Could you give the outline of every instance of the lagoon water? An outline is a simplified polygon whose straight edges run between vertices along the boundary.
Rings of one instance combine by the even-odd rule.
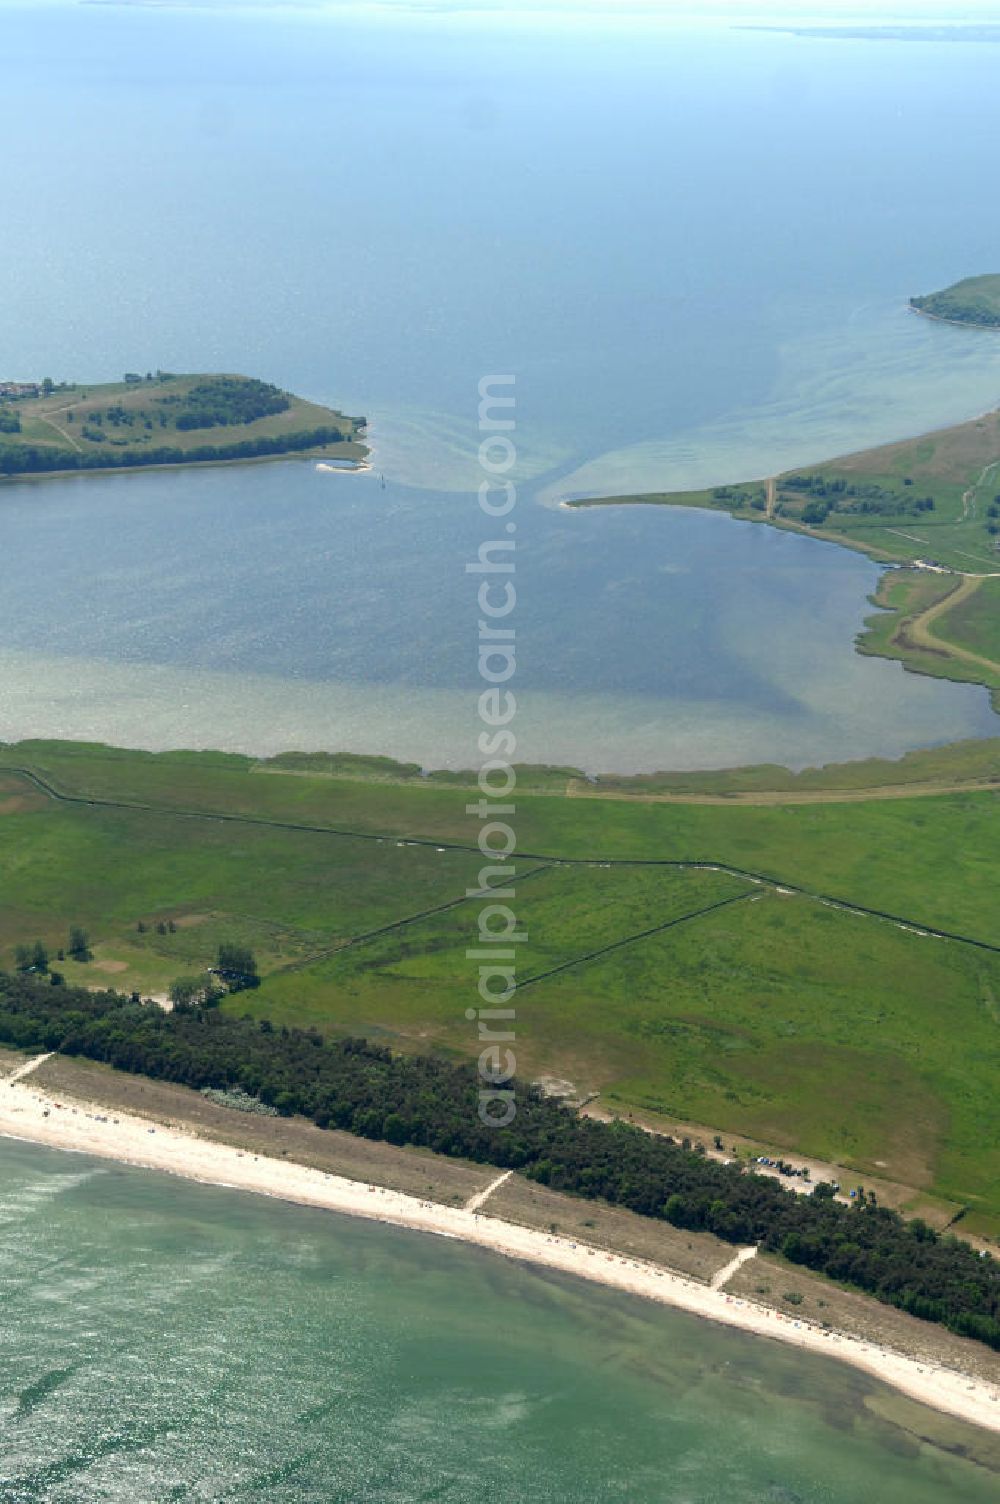
[[[165,1504],[172,1500],[282,1504],[412,1504],[421,1499],[476,1504],[485,1497],[538,1504],[820,1504],[984,1504],[995,1497],[997,1448],[965,1426],[931,1414],[835,1362],[806,1358],[773,1344],[442,1241],[0,1139],[0,1495],[7,1504]]]
[[[300,463],[201,472],[43,482],[0,494],[0,524],[10,562],[0,606],[0,739],[25,731],[151,747],[194,745],[263,753],[295,748],[376,751],[434,766],[470,766],[477,756],[477,578],[464,572],[485,534],[477,509],[423,490],[379,483],[376,475],[327,474]],[[707,513],[647,508],[596,509],[570,515],[528,502],[517,512],[517,728],[520,758],[599,771],[846,759],[1000,730],[985,691],[904,674],[897,664],[856,655],[851,648],[878,571],[845,550]]]
[[[388,752],[434,765],[469,763],[476,729],[476,598],[462,565],[486,534],[474,500],[477,380],[491,371],[517,375],[520,756],[600,771],[899,754],[907,748],[998,731],[984,690],[919,679],[852,651],[877,569],[847,552],[696,513],[568,513],[553,506],[563,496],[740,479],[969,416],[1000,401],[1000,339],[910,317],[905,296],[992,264],[1000,207],[980,190],[992,171],[993,48],[822,41],[747,32],[554,26],[366,13],[365,7],[246,9],[6,5],[0,74],[12,116],[35,123],[6,169],[0,331],[5,369],[94,379],[129,367],[246,369],[371,416],[376,468],[388,478],[318,475],[306,464],[10,486],[0,494],[0,737],[66,735],[145,745],[222,745],[261,753],[287,746]]]

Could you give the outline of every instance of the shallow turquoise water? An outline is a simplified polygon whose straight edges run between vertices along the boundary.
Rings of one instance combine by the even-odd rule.
[[[276,1504],[411,1504],[429,1500],[474,1504],[485,1498],[546,1504],[808,1504],[984,1504],[996,1496],[996,1474],[919,1440],[927,1424],[950,1448],[975,1445],[974,1433],[892,1396],[861,1374],[583,1284],[523,1268],[458,1245],[0,1139],[0,1496],[6,1504],[158,1504],[173,1500],[272,1501]],[[894,1421],[875,1415],[887,1403]]]

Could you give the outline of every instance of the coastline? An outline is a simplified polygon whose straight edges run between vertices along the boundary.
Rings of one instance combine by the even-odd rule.
[[[229,459],[190,461],[173,461],[161,464],[132,465],[82,470],[73,469],[18,473],[0,476],[0,486],[40,483],[58,480],[121,476],[266,464],[280,462],[327,462],[328,470],[346,474],[371,470],[371,451],[366,447],[365,456],[349,456],[342,464],[332,465],[328,463],[336,455],[326,455],[321,449],[294,451]]]
[[[35,1057],[0,1083],[0,1136],[172,1174],[201,1183],[248,1192],[467,1242],[499,1255],[579,1277],[751,1333],[846,1362],[922,1404],[988,1430],[1000,1433],[1000,1384],[990,1385],[967,1374],[922,1362],[872,1343],[844,1335],[726,1293],[724,1280],[703,1284],[670,1269],[501,1220],[488,1214],[488,1199],[505,1175],[459,1209],[284,1160],[253,1155],[220,1142],[76,1099],[59,1101],[30,1082],[30,1073],[43,1057]],[[736,1252],[725,1278],[749,1255]]]
[[[949,318],[918,307],[911,303],[906,304],[912,313],[931,320],[966,329],[973,329],[996,333],[1000,331],[1000,324],[987,324],[966,320]]]

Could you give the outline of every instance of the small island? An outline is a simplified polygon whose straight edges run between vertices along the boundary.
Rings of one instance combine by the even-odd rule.
[[[94,384],[0,380],[0,477],[8,478],[82,471],[91,472],[135,467],[242,462],[289,455],[320,457],[360,464],[369,453],[364,443],[366,420],[311,403],[258,379],[228,374],[177,374],[161,371],[126,374],[122,383]]]
[[[910,308],[926,316],[953,323],[981,327],[1000,328],[1000,274],[988,274],[964,279],[940,291],[910,299]]]

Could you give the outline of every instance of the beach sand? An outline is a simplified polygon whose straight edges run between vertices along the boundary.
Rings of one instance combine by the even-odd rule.
[[[448,1207],[283,1160],[260,1156],[90,1103],[47,1095],[31,1083],[31,1070],[46,1057],[37,1057],[0,1082],[0,1135],[175,1174],[205,1183],[242,1190],[472,1243],[502,1255],[584,1278],[750,1332],[848,1362],[917,1401],[993,1431],[1000,1431],[1000,1387],[831,1331],[726,1293],[724,1278],[705,1285],[665,1269],[563,1237],[508,1223],[488,1214],[489,1194],[476,1197],[463,1208]],[[749,1255],[734,1255],[729,1274]],[[500,1176],[488,1190],[494,1190],[506,1177]]]

